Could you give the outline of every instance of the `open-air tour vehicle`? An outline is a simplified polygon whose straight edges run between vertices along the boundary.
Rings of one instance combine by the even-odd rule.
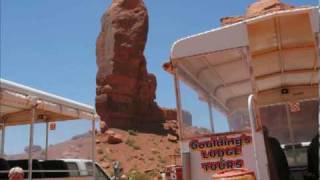
[[[95,122],[98,117],[93,107],[35,89],[0,78],[0,96],[1,130],[0,128],[1,140],[0,179],[7,179],[9,169],[16,166],[22,167],[25,172],[25,178],[31,179],[46,178],[46,179],[55,178],[68,179],[69,177],[75,179],[94,179],[97,174],[96,179],[109,179],[104,173],[100,167],[92,168],[92,164],[95,164]],[[86,126],[86,136],[87,140],[81,146],[86,149],[87,155],[84,157],[91,160],[80,159],[71,161],[70,158],[65,160],[61,159],[55,159],[58,157],[51,158],[50,153],[56,153],[50,150],[49,141],[49,133],[51,138],[53,134],[49,131],[64,126],[64,132],[55,133],[59,138],[70,131],[76,131],[81,128],[76,125]],[[24,153],[17,156],[10,155],[10,146],[9,152],[5,151],[6,144],[11,142],[12,147],[12,140],[16,144],[26,143],[28,148],[24,150]],[[41,151],[42,159],[37,159],[34,148],[34,143],[37,138],[42,139],[45,145],[43,150]],[[6,136],[7,132],[12,128],[19,128],[12,131],[20,131],[19,127],[25,127],[26,132],[25,136],[28,142],[22,142],[24,139],[19,139],[18,132],[13,132],[11,137]],[[36,128],[41,125],[43,128],[40,134],[35,135]],[[71,155],[76,153],[75,147],[69,152]],[[79,124],[74,124],[77,120],[83,122]],[[65,124],[72,122],[71,126]],[[69,158],[65,154],[63,158]]]
[[[174,75],[178,115],[180,125],[181,147],[184,180],[211,179],[213,175],[224,170],[239,168],[245,168],[253,172],[256,179],[265,180],[283,179],[290,176],[296,180],[303,179],[307,171],[312,171],[312,164],[306,159],[314,159],[318,165],[318,155],[312,156],[310,152],[312,139],[318,134],[319,90],[319,7],[305,7],[288,10],[284,10],[270,13],[178,40],[172,47],[170,61],[172,69],[168,69]],[[224,132],[218,131],[222,120],[227,121],[228,130]],[[192,114],[192,124],[190,124],[190,116],[186,116],[186,111]],[[196,101],[191,101],[193,93],[196,97]]]

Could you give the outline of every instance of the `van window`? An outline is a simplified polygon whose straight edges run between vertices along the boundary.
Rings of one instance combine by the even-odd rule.
[[[87,172],[89,176],[92,176],[93,174],[93,170],[92,163],[91,162],[87,162],[85,163],[86,169],[88,172]]]
[[[95,171],[96,175],[96,180],[110,180],[110,179],[98,165],[96,165],[96,173]]]
[[[95,174],[96,176],[96,180],[110,180],[110,179],[98,165],[95,165],[96,170]],[[88,173],[91,177],[92,175],[92,163],[90,162],[86,162],[85,164],[86,166],[87,171],[88,169]]]
[[[67,162],[68,169],[70,172],[69,173],[71,177],[75,177],[80,176],[80,174],[77,164],[73,162]]]

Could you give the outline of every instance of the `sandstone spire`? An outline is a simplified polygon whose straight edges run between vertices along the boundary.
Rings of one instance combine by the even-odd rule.
[[[111,5],[107,11],[103,16],[101,21],[102,25],[101,31],[97,39],[96,46],[96,53],[98,70],[96,78],[96,106],[97,112],[100,116],[102,121],[110,127],[127,128],[143,123],[156,123],[162,121],[161,111],[155,101],[156,79],[155,75],[147,73],[146,65],[146,61],[143,53],[147,39],[148,27],[148,14],[145,6],[143,0],[113,0]],[[106,127],[101,128],[106,130]]]

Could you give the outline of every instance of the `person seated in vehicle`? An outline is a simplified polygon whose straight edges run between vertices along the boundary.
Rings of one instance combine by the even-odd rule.
[[[266,149],[268,157],[269,166],[271,179],[274,180],[290,180],[290,173],[289,166],[287,161],[286,156],[282,148],[280,143],[276,138],[269,136],[268,129],[265,127],[263,127],[264,137],[265,139]]]
[[[308,174],[306,174],[305,179],[310,180],[318,180],[319,178],[319,142],[319,134],[317,134],[312,140],[310,146],[309,146],[307,151],[308,155]]]
[[[23,180],[24,178],[24,173],[22,168],[18,167],[14,167],[10,169],[8,176],[9,180]]]

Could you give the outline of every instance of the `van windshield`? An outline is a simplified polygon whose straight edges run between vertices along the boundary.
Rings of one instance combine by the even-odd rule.
[[[181,104],[181,113],[183,125],[182,132],[182,137],[187,139],[197,137],[208,135],[214,133],[237,132],[250,130],[250,126],[249,115],[247,106],[248,96],[244,96],[240,98],[235,101],[229,101],[229,107],[234,106],[234,107],[238,106],[239,108],[230,109],[228,113],[221,111],[211,99],[212,98],[198,97],[200,95],[183,82],[181,80],[180,84]]]
[[[318,100],[311,100],[309,101],[305,101],[269,106],[264,107],[260,108],[260,112],[262,124],[268,128],[269,135],[278,139],[282,145],[294,144],[298,144],[304,142],[310,142],[313,137],[317,134],[318,130]]]
[[[277,104],[277,105],[261,107],[260,112],[262,123],[266,128],[267,126],[269,136],[276,138],[280,142],[283,149],[287,158],[288,163],[290,167],[299,167],[308,165],[307,155],[307,151],[311,141],[316,135],[318,132],[318,108],[319,104],[317,100],[309,100],[307,101],[291,102],[283,104]]]

